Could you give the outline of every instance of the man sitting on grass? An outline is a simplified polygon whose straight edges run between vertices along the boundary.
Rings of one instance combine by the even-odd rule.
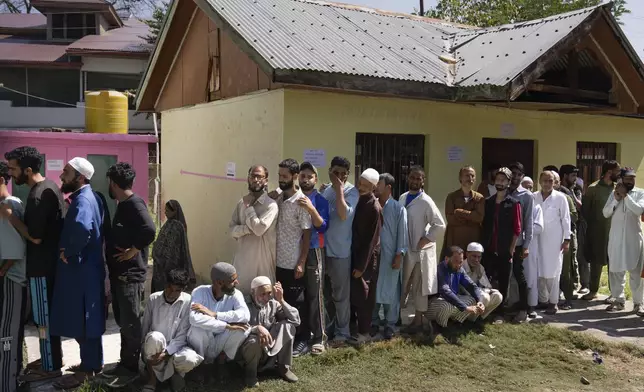
[[[486,308],[489,298],[484,297],[482,292],[470,278],[463,268],[464,257],[463,256],[464,252],[460,247],[452,246],[446,252],[445,259],[438,266],[438,290],[439,294],[430,301],[428,308],[428,319],[435,322],[442,327],[446,327],[450,319],[462,323],[467,319],[474,322],[480,316],[485,316],[490,313]],[[465,289],[468,294],[464,295],[459,295],[461,287]]]
[[[258,371],[267,370],[273,368],[277,365],[280,376],[288,382],[298,382],[297,378],[290,369],[292,361],[294,339],[296,327],[300,325],[300,317],[297,309],[284,301],[284,293],[281,283],[277,282],[274,287],[274,299],[272,298],[273,288],[270,279],[264,276],[254,278],[251,284],[251,294],[250,315],[251,334],[241,346],[236,358],[245,365],[245,382],[248,387],[258,386],[257,375]]]
[[[499,306],[503,303],[503,295],[497,290],[492,288],[492,286],[486,274],[485,269],[481,263],[483,253],[484,253],[483,245],[473,242],[468,245],[466,255],[466,262],[462,264],[464,270],[477,287],[481,288],[481,293],[482,301],[485,305],[485,312],[480,315],[480,319],[484,319]],[[466,294],[462,287],[461,289],[461,293]]]
[[[181,391],[185,388],[184,375],[196,367],[203,361],[203,357],[187,346],[187,336],[190,325],[189,321],[191,302],[191,296],[183,291],[189,283],[189,276],[187,271],[180,269],[173,269],[166,274],[166,286],[164,290],[151,294],[145,308],[142,325],[142,331],[144,338],[142,349],[142,360],[146,363],[149,379],[142,391],[154,392],[157,382],[164,382],[170,378],[173,392]]]

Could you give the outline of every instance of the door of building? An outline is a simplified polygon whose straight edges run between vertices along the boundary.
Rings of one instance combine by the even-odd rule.
[[[425,139],[424,135],[384,134],[358,133],[356,137],[355,180],[357,184],[361,172],[370,167],[381,173],[390,173],[396,179],[396,184],[393,190],[393,197],[397,198],[407,190],[407,178],[410,167],[424,164]]]
[[[106,200],[110,214],[110,218],[113,219],[116,211],[116,201],[109,197],[109,192],[108,181],[106,175],[108,168],[117,162],[117,156],[113,155],[106,155],[90,154],[87,157],[88,161],[93,165],[95,172],[91,180],[91,184],[94,191],[102,193]]]
[[[514,162],[519,162],[523,164],[527,176],[535,177],[534,164],[534,140],[528,140],[506,139],[488,138],[482,138],[482,168],[485,170],[490,167],[494,167],[498,168],[507,166]],[[487,173],[480,173],[478,176],[478,181],[484,180]]]

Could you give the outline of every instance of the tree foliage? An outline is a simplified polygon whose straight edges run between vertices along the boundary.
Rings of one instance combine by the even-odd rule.
[[[426,12],[426,16],[447,21],[481,27],[487,27],[538,19],[558,14],[599,5],[603,0],[438,0],[438,5]],[[626,0],[615,0],[612,11],[617,19],[622,15],[631,12],[626,6]]]
[[[153,10],[151,18],[142,21],[149,26],[150,30],[149,34],[143,38],[150,44],[154,45],[155,44],[161,29],[162,28],[169,4],[168,2],[163,2],[159,5],[155,5]]]

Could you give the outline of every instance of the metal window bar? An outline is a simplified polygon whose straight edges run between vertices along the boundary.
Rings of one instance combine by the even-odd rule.
[[[582,142],[577,142],[577,166],[579,170],[579,175],[584,181],[584,188],[601,178],[601,168],[604,161],[617,159],[617,143]]]

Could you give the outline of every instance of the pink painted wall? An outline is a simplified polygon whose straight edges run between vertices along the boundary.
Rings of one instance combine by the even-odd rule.
[[[113,155],[117,157],[117,161],[122,161],[130,163],[136,171],[137,176],[132,190],[144,199],[148,201],[148,143],[156,143],[156,137],[149,135],[107,134],[95,134],[66,132],[6,131],[0,130],[0,159],[4,159],[4,154],[17,147],[24,146],[33,146],[46,156],[46,161],[57,160],[63,160],[63,165],[76,156],[85,157],[92,154],[101,155]],[[62,168],[53,171],[46,167],[46,177],[60,185],[59,177],[62,172]]]

